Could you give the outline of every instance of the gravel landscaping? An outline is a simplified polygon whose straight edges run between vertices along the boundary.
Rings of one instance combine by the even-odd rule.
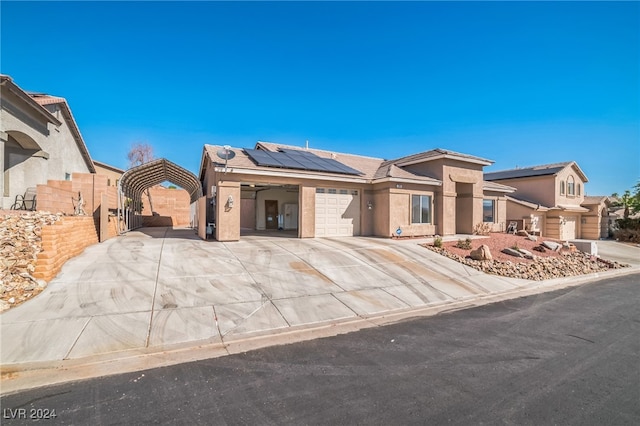
[[[46,281],[36,279],[31,275],[35,270],[37,256],[42,250],[41,230],[43,226],[52,224],[58,220],[61,216],[45,212],[30,212],[18,214],[0,216],[0,312],[18,305],[40,293],[47,285]]]
[[[620,268],[629,266],[580,252],[573,247],[563,247],[557,251],[539,248],[544,241],[551,241],[561,244],[563,242],[539,237],[534,241],[530,240],[525,236],[501,233],[492,233],[486,237],[471,239],[471,249],[455,247],[459,242],[443,242],[440,248],[436,247],[432,244],[421,244],[426,248],[454,260],[486,273],[508,277],[532,280],[543,280],[562,277],[574,276]],[[473,260],[470,256],[471,251],[480,248],[481,244],[487,246],[492,256],[492,260]],[[532,254],[531,258],[512,256],[501,251],[509,248],[516,250],[523,250]]]

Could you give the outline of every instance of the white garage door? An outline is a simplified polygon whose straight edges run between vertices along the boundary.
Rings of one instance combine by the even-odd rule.
[[[359,235],[360,231],[360,196],[358,190],[348,189],[322,188],[316,188],[315,237],[349,236]]]
[[[564,217],[565,222],[562,228],[562,235],[561,240],[571,240],[576,238],[577,217],[572,216],[570,217]]]

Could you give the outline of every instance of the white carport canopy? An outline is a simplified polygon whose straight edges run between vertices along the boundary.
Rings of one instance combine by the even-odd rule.
[[[120,212],[124,213],[125,231],[131,229],[142,226],[142,221],[141,216],[136,216],[133,207],[137,205],[141,202],[143,193],[146,189],[166,181],[173,183],[186,190],[189,194],[191,203],[196,202],[202,195],[202,187],[200,182],[194,174],[172,162],[166,159],[158,159],[132,168],[126,171],[119,180],[119,192],[118,203],[119,215],[121,218]],[[127,197],[131,202],[125,205],[124,198]]]

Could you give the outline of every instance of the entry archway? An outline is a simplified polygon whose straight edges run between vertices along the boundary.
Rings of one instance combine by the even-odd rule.
[[[166,181],[176,184],[187,191],[192,207],[202,195],[202,185],[194,174],[172,162],[166,159],[158,159],[129,169],[122,175],[118,184],[118,219],[120,233],[141,227],[142,225],[141,205],[143,192],[147,189]]]

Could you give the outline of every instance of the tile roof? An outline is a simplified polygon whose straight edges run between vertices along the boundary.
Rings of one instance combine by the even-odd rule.
[[[434,177],[413,172],[406,169],[401,166],[446,157],[483,164],[491,164],[490,160],[446,150],[436,149],[394,160],[386,160],[378,158],[289,145],[259,141],[254,148],[275,152],[282,150],[301,150],[309,152],[323,158],[331,158],[363,173],[359,178],[366,181],[378,181],[386,179],[410,180],[432,185],[440,186],[442,182]],[[273,167],[257,166],[242,148],[231,148],[235,153],[234,158],[227,160],[227,167],[241,168],[265,171],[274,171]],[[224,148],[219,145],[205,145],[204,151],[218,167],[224,167],[225,160],[217,155],[217,151]],[[341,176],[338,174],[281,168],[276,170],[291,173],[303,173],[320,177],[330,175]],[[490,184],[495,191],[513,192],[513,188],[498,184]]]
[[[493,164],[493,161],[484,158],[458,152],[438,148],[407,156],[394,160],[395,163],[400,166],[413,164],[445,157],[455,159],[462,161],[468,161],[485,165],[489,165]]]
[[[564,162],[533,166],[529,167],[512,169],[500,171],[484,173],[484,180],[497,180],[521,178],[550,175],[555,175],[567,167],[572,166],[584,183],[589,181],[588,179],[575,161]]]
[[[70,130],[86,163],[88,168],[91,173],[95,173],[95,168],[83,138],[78,127],[75,119],[65,98],[38,93],[28,93],[31,98],[37,103],[42,106],[56,104],[60,104],[63,116],[64,116],[68,124]]]
[[[602,201],[609,200],[609,196],[585,196],[582,204],[585,205],[591,205],[600,204]]]
[[[0,85],[6,87],[31,107],[38,113],[42,115],[47,121],[57,126],[58,126],[62,123],[45,108],[37,102],[25,91],[16,84],[10,76],[2,74],[0,74]]]
[[[544,206],[534,202],[511,195],[507,195],[506,198],[508,200],[516,203],[533,209],[539,211],[547,211],[553,208],[545,206]]]
[[[565,162],[561,163],[558,163],[534,166],[530,167],[513,169],[493,172],[484,173],[484,179],[489,181],[496,180],[519,178],[548,175],[554,175],[556,174],[572,163],[573,162]]]
[[[493,191],[500,192],[507,192],[511,193],[516,191],[516,188],[509,186],[501,184],[495,182],[483,181],[483,190]]]

